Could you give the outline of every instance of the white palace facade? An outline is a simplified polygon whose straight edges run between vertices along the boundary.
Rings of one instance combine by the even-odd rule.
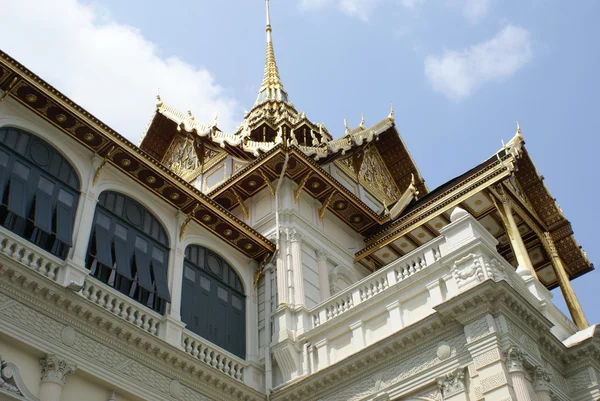
[[[312,122],[290,102],[275,62],[267,0],[267,48],[264,78],[255,104],[233,134],[219,130],[217,118],[206,124],[158,99],[153,117],[138,145],[130,142],[0,50],[0,401],[217,401],[312,401],[594,401],[600,399],[600,327],[588,325],[570,281],[594,269],[527,152],[520,128],[507,144],[479,165],[435,189],[429,189],[396,128],[394,112],[373,125],[347,126],[335,139],[323,125]],[[560,288],[570,310],[567,317],[552,303],[552,288]]]

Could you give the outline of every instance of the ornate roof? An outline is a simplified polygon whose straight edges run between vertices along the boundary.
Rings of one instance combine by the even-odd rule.
[[[9,96],[77,142],[104,159],[103,165],[109,163],[129,177],[202,226],[244,254],[262,262],[266,254],[274,252],[275,246],[271,242],[234,216],[221,206],[195,188],[157,160],[156,155],[152,155],[139,148],[96,118],[22,65],[4,53],[0,51],[0,90],[4,91],[2,98]],[[224,236],[225,230],[232,230],[236,235]]]

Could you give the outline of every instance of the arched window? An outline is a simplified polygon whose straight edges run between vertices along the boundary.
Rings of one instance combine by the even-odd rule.
[[[164,313],[165,306],[170,300],[167,278],[169,247],[167,235],[161,224],[152,213],[136,201],[120,193],[105,191],[100,195],[94,218],[93,226],[89,244],[86,265],[92,275],[98,279],[159,313]]]
[[[75,171],[69,162],[47,142],[18,128],[0,128],[0,225],[64,260],[72,244],[74,219],[79,198],[80,183]]]
[[[218,255],[207,249],[196,245],[191,245],[186,248],[184,266],[181,309],[182,321],[186,323],[186,328],[228,351],[240,357],[245,359],[245,300],[244,291],[241,279],[232,267]]]

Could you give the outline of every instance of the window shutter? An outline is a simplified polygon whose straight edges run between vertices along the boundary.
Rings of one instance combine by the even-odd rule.
[[[7,171],[5,167],[0,164],[0,205],[4,204],[3,203],[4,198],[4,194],[7,183],[6,181],[7,177]]]
[[[46,232],[47,233],[52,234],[52,221],[53,201],[51,195],[37,188],[35,196],[34,223],[36,227]]]
[[[154,292],[154,289],[151,278],[150,266],[151,260],[150,256],[141,250],[136,247],[135,252],[136,265],[138,276],[138,284],[143,288],[151,292]]]
[[[113,267],[111,244],[111,237],[110,233],[106,230],[105,230],[96,224],[95,232],[96,250],[96,257],[99,262],[108,267],[111,268]]]
[[[59,201],[56,208],[56,236],[60,241],[69,246],[72,246],[72,240],[73,232],[72,232],[74,221],[74,211],[72,207],[70,207]]]
[[[22,178],[17,175],[12,174],[9,186],[9,190],[8,201],[7,206],[9,211],[25,219],[27,218],[26,196],[27,192],[27,182]]]
[[[133,280],[132,272],[131,259],[131,255],[128,248],[127,243],[118,237],[114,236],[114,246],[116,262],[116,269],[119,274],[125,277],[130,280]]]
[[[171,302],[170,295],[167,283],[167,279],[166,272],[163,265],[155,259],[152,259],[152,265],[154,274],[156,289],[158,297],[159,297],[168,302]]]

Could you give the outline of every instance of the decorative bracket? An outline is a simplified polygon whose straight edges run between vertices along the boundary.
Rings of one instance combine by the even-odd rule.
[[[310,177],[310,174],[308,174],[304,176],[304,177],[297,188],[294,193],[294,202],[296,203],[300,197],[301,193],[307,182]]]
[[[246,205],[245,205],[241,196],[235,189],[236,188],[232,188],[233,193],[241,208],[245,217],[245,218],[249,218],[249,211]]]
[[[101,173],[107,162],[107,161],[105,158],[96,170],[93,179],[92,185],[95,186],[98,180]]]
[[[320,220],[323,220],[325,213],[328,207],[331,202],[332,198],[335,193],[335,191],[332,191],[331,193],[326,199],[321,206],[318,211],[318,215]]]
[[[276,191],[272,184],[266,175],[262,170],[259,170],[259,173],[264,180],[270,191],[272,196],[274,197],[276,195]]]
[[[201,204],[196,204],[193,210],[187,216],[185,220],[182,224],[180,230],[179,236],[179,240],[181,241],[188,225],[199,208]]]
[[[18,77],[15,76],[10,83],[6,91],[0,98],[0,104],[7,98],[15,87],[16,82],[18,81]]]

